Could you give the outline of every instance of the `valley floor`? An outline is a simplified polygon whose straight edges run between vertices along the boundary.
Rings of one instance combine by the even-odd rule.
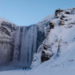
[[[4,71],[0,71],[0,75],[75,75],[75,68],[74,64],[75,62],[71,62],[66,65],[64,64],[65,65],[61,64],[57,64],[53,66],[48,66],[46,62],[44,67],[43,65],[38,67],[38,68],[31,70],[27,69],[27,70],[20,69],[16,70],[10,70]],[[70,65],[71,64],[73,65]],[[46,68],[45,69],[45,67],[46,67]]]
[[[43,63],[39,66],[30,70],[30,69],[23,70],[23,68],[19,67],[13,67],[9,66],[3,67],[1,68],[0,66],[0,75],[75,75],[75,50],[73,48],[75,45],[75,44],[71,46],[74,46],[70,48],[72,48],[72,51],[69,47],[70,50],[68,50],[64,52],[63,51],[59,57],[55,55],[49,60]]]

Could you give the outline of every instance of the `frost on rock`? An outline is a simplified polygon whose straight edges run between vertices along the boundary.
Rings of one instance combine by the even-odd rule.
[[[62,15],[59,14],[62,14],[64,10],[60,9],[57,9],[55,12],[55,17],[58,18]]]
[[[36,52],[36,48],[37,44],[36,46],[37,42],[36,44],[37,40],[37,27],[34,25],[30,26],[24,27],[26,26],[22,27],[18,27],[16,31],[15,38],[14,52],[13,57],[13,65],[15,63],[17,65],[28,67],[30,67],[34,53]]]
[[[42,52],[41,61],[42,62],[49,60],[53,55],[52,49],[51,51],[49,47],[47,50],[43,50]]]
[[[40,45],[40,46],[37,51],[38,52],[34,54],[32,63],[30,68],[33,69],[31,68],[35,68],[41,64],[41,53],[43,49],[43,45]]]
[[[65,52],[63,51],[67,51],[69,46],[70,45],[74,42],[75,34],[73,33],[75,30],[75,13],[74,15],[75,9],[73,8],[69,9],[64,9],[66,10],[59,9],[55,11],[55,18],[50,20],[48,25],[50,26],[45,27],[46,38],[45,39],[41,45],[38,49],[37,52],[33,58],[33,59],[32,63],[31,68],[34,68],[40,65],[43,61],[48,60],[49,60],[51,56],[52,59],[54,59],[60,56]],[[42,61],[41,63],[41,59],[42,57]]]
[[[12,42],[14,39],[14,35],[16,27],[16,25],[14,25],[14,24],[7,21],[3,19],[0,19],[0,65],[6,65],[12,61],[13,53],[13,42]],[[14,26],[14,29],[13,30],[12,26],[13,28]]]

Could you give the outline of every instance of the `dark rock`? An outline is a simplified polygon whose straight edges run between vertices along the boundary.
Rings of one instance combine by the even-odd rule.
[[[49,25],[50,25],[50,29],[53,29],[54,27],[54,23],[50,22]]]
[[[60,19],[62,20],[67,17],[66,16],[62,15]]]
[[[59,9],[58,8],[55,12],[55,16],[57,16],[58,13],[63,12],[63,10]]]
[[[48,49],[47,50],[43,50],[42,52],[41,61],[42,62],[49,60],[53,55],[52,50]],[[45,52],[48,51],[47,53]],[[52,53],[49,53],[50,52]]]
[[[71,13],[67,11],[66,13],[65,11],[65,14],[69,14]]]
[[[41,63],[42,62],[49,60],[48,56],[47,58],[44,51],[42,51]]]

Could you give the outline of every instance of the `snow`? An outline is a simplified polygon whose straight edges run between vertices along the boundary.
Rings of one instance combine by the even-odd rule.
[[[39,26],[43,25],[49,21],[55,18],[54,14],[48,16],[38,23],[36,24]]]
[[[45,23],[49,21],[53,22],[55,24],[54,27],[55,25],[54,29],[51,29],[49,35],[47,37],[39,47],[37,53],[34,54],[33,61],[31,67],[33,69],[29,70],[31,69],[27,70],[19,69],[17,70],[3,71],[0,72],[1,75],[18,75],[16,74],[21,75],[75,75],[75,32],[74,34],[75,30],[75,15],[73,14],[66,14],[65,13],[65,9],[61,14],[58,15],[61,16],[62,16],[62,14],[66,16],[68,16],[63,19],[64,23],[65,24],[60,26],[59,24],[60,18],[60,17],[56,19],[56,17],[55,19],[53,14],[50,18],[50,16],[46,18],[42,21],[38,23],[39,26],[44,24]],[[41,63],[41,52],[43,51],[43,44],[49,45],[51,50],[52,50],[53,54],[53,56],[49,59],[51,60],[46,61],[43,63]],[[66,11],[70,12],[72,13],[72,10],[71,9],[67,9]],[[31,39],[29,43],[33,42],[32,41]],[[46,51],[44,50],[47,53],[49,53],[49,51]],[[66,18],[69,21],[65,21]],[[73,12],[74,14],[74,10]],[[59,52],[58,50],[59,48]],[[32,31],[32,28],[31,29]],[[30,34],[30,31],[29,32]],[[35,33],[36,35],[36,32]],[[29,38],[29,35],[28,36]],[[35,38],[36,40],[36,37]],[[34,41],[35,43],[35,40]]]
[[[64,57],[62,56],[62,58],[60,57],[58,59],[55,59],[55,61],[53,60],[52,62],[48,61],[42,64],[38,67],[36,69],[32,69],[32,70],[23,70],[23,69],[19,69],[19,70],[9,70],[9,71],[2,71],[0,72],[0,75],[50,75],[51,74],[51,75],[75,75],[75,58],[74,61],[67,60],[66,61],[64,60],[62,61],[62,58],[64,58],[65,56]],[[69,54],[70,52],[68,54]],[[54,61],[54,62],[53,61]]]
[[[24,75],[29,74],[25,72],[27,71],[19,70],[12,70],[10,71],[4,71],[0,72],[1,75]]]
[[[6,22],[14,24],[15,23],[13,23],[9,21],[4,18],[0,17],[0,24],[2,22]]]
[[[40,64],[41,58],[41,53],[43,49],[40,49],[39,52],[36,53],[34,57],[35,58],[35,57],[39,59],[36,59],[36,61],[32,61],[34,62],[32,64],[34,65],[33,70],[34,71],[30,73],[33,75],[42,75],[43,72],[43,75],[48,75],[52,74],[50,75],[56,75],[54,74],[60,75],[61,72],[61,75],[64,75],[62,74],[66,75],[66,73],[69,75],[72,73],[72,75],[74,75],[75,73],[74,71],[75,67],[74,68],[75,64],[74,65],[75,61],[75,58],[74,60],[75,54],[74,55],[75,51],[75,46],[74,48],[75,44],[75,33],[74,35],[75,29],[75,15],[73,14],[65,14],[65,12],[63,13],[66,17],[62,20],[64,21],[64,25],[59,26],[60,17],[56,19],[56,18],[51,20],[49,20],[55,24],[55,26],[53,30],[52,28],[49,34],[45,40],[43,42],[44,44],[49,45],[50,45],[50,47],[54,54],[49,61]],[[67,21],[63,20],[65,19],[69,20]],[[58,53],[58,47],[60,51]],[[69,74],[68,72],[71,70],[71,71]],[[68,71],[65,70],[67,69]],[[62,15],[61,13],[60,15]],[[59,47],[60,45],[60,49]],[[38,66],[40,67],[37,67]]]
[[[47,50],[42,50],[47,54],[52,55],[52,52],[49,50],[51,49]]]
[[[64,52],[61,52],[61,55],[58,57],[57,58],[55,54],[50,60],[43,63],[38,67],[37,68],[32,70],[33,71],[30,71],[29,75],[51,75],[49,74],[54,75],[68,75],[66,74],[70,75],[74,75],[75,73],[74,68],[75,70],[75,53],[74,55],[75,51],[75,47],[74,49],[75,43],[74,41],[73,43],[68,46]]]

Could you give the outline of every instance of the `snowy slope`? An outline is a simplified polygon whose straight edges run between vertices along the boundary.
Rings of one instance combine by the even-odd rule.
[[[32,68],[31,70],[23,71],[22,69],[20,70],[15,70],[0,72],[1,75],[11,75],[9,74],[13,75],[17,75],[15,74],[22,75],[75,75],[75,32],[74,34],[75,30],[75,8],[71,8],[69,9],[60,10],[60,8],[58,11],[56,10],[55,14],[49,16],[42,21],[37,24],[40,28],[40,30],[43,26],[45,30],[44,32],[46,37],[42,44],[39,47],[37,53],[34,54],[36,55],[34,55],[31,67]],[[47,55],[49,53],[51,55],[53,52],[53,54],[50,59],[44,62],[41,62],[41,58],[43,50]],[[54,27],[55,28],[51,28],[51,23]],[[46,50],[44,49],[47,48]],[[52,51],[52,53],[50,52]]]
[[[33,74],[31,75],[42,75],[42,71],[43,73],[43,75],[47,75],[45,74],[50,75],[51,73],[53,74],[57,74],[55,73],[51,70],[56,70],[56,72],[60,73],[59,74],[61,73],[57,71],[61,70],[62,72],[66,72],[65,73],[64,75],[66,75],[66,73],[69,74],[67,73],[69,70],[73,70],[71,72],[73,71],[75,75],[74,69],[75,63],[74,65],[75,61],[75,56],[74,51],[75,53],[75,46],[74,48],[75,44],[75,32],[74,34],[75,30],[75,13],[74,15],[75,10],[73,7],[72,9],[68,9],[64,10],[61,12],[60,11],[56,13],[58,14],[54,16],[56,17],[55,18],[49,21],[54,24],[54,28],[50,30],[50,32],[45,40],[44,40],[42,45],[40,45],[42,46],[38,48],[38,52],[34,55],[34,58],[32,63],[31,68],[34,68],[35,70],[31,73]],[[46,44],[48,46],[50,46],[50,48],[52,51],[54,55],[50,58],[51,59],[43,63],[41,63],[41,59],[43,48],[44,50],[43,45]],[[65,71],[65,69],[67,69],[68,67],[68,71]],[[35,68],[36,66],[37,68],[36,69]],[[62,75],[63,75],[63,73],[61,74]],[[40,66],[38,67],[37,66]]]

